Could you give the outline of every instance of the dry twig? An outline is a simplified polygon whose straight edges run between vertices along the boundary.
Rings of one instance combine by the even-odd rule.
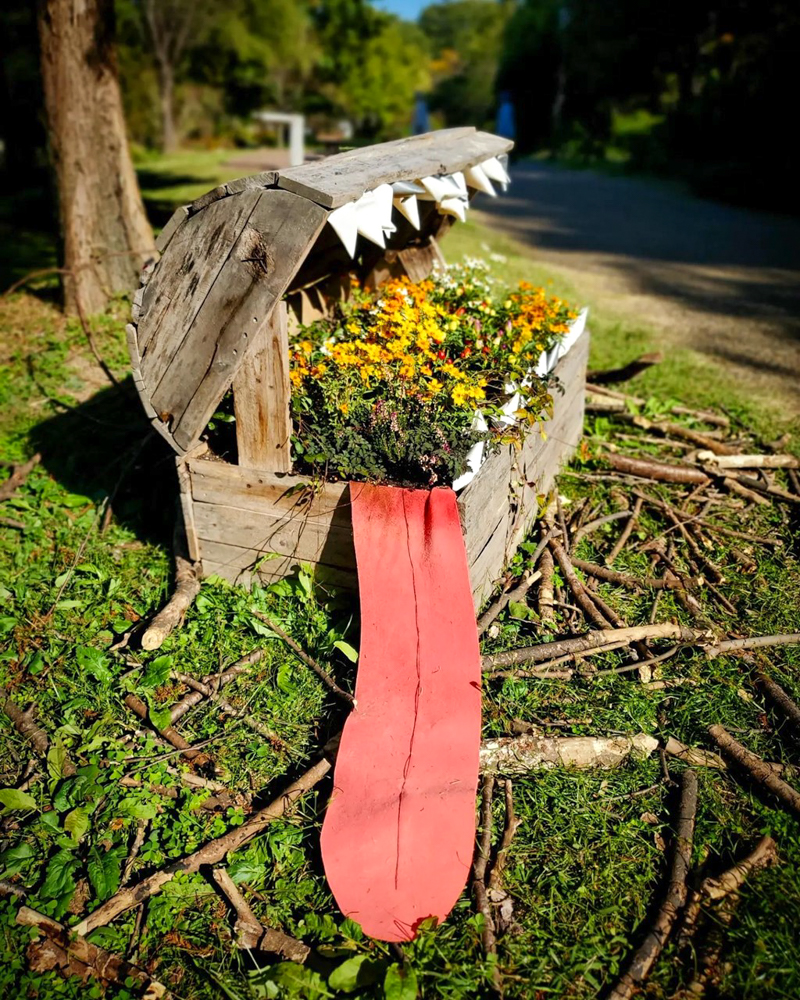
[[[772,766],[734,739],[722,725],[713,725],[707,728],[710,735],[724,753],[748,772],[755,781],[764,786],[783,802],[788,809],[796,814],[800,815],[800,794],[790,785],[775,774]]]
[[[483,917],[482,942],[485,955],[496,955],[497,949],[493,916],[487,892],[486,872],[490,857],[492,826],[492,804],[495,779],[490,775],[484,778],[481,791],[480,832],[473,868],[473,890],[477,910]],[[499,971],[495,965],[492,984],[495,992],[502,993],[502,984]]]
[[[173,540],[175,567],[175,590],[167,603],[156,615],[141,635],[141,647],[147,651],[158,649],[175,628],[179,627],[200,589],[200,581],[197,567],[188,556],[183,528],[176,522]]]
[[[628,1000],[636,994],[648,977],[660,955],[672,931],[679,913],[686,901],[687,889],[686,881],[690,870],[697,800],[697,778],[694,771],[688,769],[683,775],[672,862],[666,894],[653,925],[632,958],[627,969],[610,993],[609,1000]]]
[[[10,475],[0,486],[0,502],[9,499],[25,482],[30,473],[41,461],[41,455],[37,453],[27,462],[21,465],[13,467]]]
[[[355,700],[353,696],[339,687],[333,679],[321,665],[304,651],[298,644],[269,617],[262,612],[251,609],[251,613],[264,623],[282,639],[302,662],[311,669],[330,690],[340,698],[348,703],[351,707],[355,705]]]

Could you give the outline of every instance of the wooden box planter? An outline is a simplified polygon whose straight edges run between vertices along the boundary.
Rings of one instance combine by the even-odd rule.
[[[355,564],[347,482],[322,482],[291,474],[290,443],[288,323],[311,321],[348,291],[351,273],[374,286],[399,273],[421,281],[441,258],[437,242],[453,222],[440,201],[419,202],[419,229],[395,210],[384,249],[359,237],[354,260],[333,228],[338,218],[384,184],[451,175],[505,154],[510,142],[472,129],[453,129],[354,151],[276,173],[269,172],[221,186],[175,214],[159,237],[160,260],[145,269],[128,335],[135,384],[150,421],[176,451],[182,510],[190,556],[209,574],[247,585],[256,573],[262,581],[280,580],[302,562],[316,564],[321,579],[355,588]],[[490,456],[458,498],[476,607],[486,598],[539,511],[538,496],[548,491],[561,464],[573,453],[581,436],[588,335],[584,333],[557,364],[554,411],[544,437],[532,432],[520,450],[508,445]],[[235,464],[211,453],[201,437],[224,395],[233,387],[238,456]]]

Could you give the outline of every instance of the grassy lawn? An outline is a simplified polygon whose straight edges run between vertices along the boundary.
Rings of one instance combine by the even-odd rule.
[[[130,874],[131,884],[241,823],[311,765],[344,718],[342,707],[251,612],[265,611],[351,690],[356,670],[336,643],[359,644],[353,599],[312,585],[308,573],[253,592],[208,579],[182,627],[155,653],[113,648],[136,623],[157,611],[171,588],[170,541],[175,490],[172,454],[148,432],[125,367],[125,302],[95,322],[97,347],[123,381],[119,390],[105,384],[76,324],[62,318],[45,283],[0,301],[0,462],[16,463],[39,451],[43,457],[22,488],[0,506],[0,684],[19,707],[33,706],[51,745],[40,758],[0,712],[0,789],[30,781],[23,807],[0,814],[0,879],[25,889],[28,906],[70,923],[113,895],[137,830],[145,837]],[[368,939],[337,911],[322,873],[318,841],[328,781],[226,862],[259,919],[301,939],[315,951],[306,966],[269,961],[234,948],[228,909],[207,872],[179,876],[148,903],[140,927],[133,909],[89,937],[113,953],[132,954],[180,1000],[353,996],[394,1000],[491,997],[492,964],[481,951],[481,922],[465,892],[447,922],[404,947],[405,981],[384,987],[384,975],[401,960],[389,946]],[[654,755],[608,772],[544,771],[513,781],[514,803],[521,822],[503,872],[515,922],[498,944],[507,998],[588,1000],[610,989],[639,941],[665,880],[677,797]],[[800,757],[796,736],[764,702],[748,661],[683,649],[661,669],[673,686],[650,688],[628,673],[560,680],[493,678],[484,685],[484,735],[509,735],[518,719],[554,735],[667,734],[691,745],[713,750],[705,727],[720,722],[752,750],[785,766],[793,784]],[[767,832],[778,841],[781,863],[747,882],[727,935],[717,995],[727,999],[800,997],[800,844],[798,824],[756,786],[736,780],[730,770],[702,769],[694,861],[706,874],[727,868]],[[717,537],[709,555],[724,571],[719,590],[737,609],[732,615],[703,587],[702,614],[721,634],[756,635],[800,630],[800,573],[792,508],[742,505],[710,511],[722,526],[782,540],[775,549]],[[682,351],[635,379],[628,391],[648,398],[647,414],[664,413],[673,400],[727,411],[736,429],[758,443],[795,429],[707,364],[707,377],[696,378],[697,357]],[[190,766],[155,734],[169,707],[187,690],[173,673],[205,678],[260,647],[267,655],[226,689],[226,697],[274,731],[267,741],[204,700],[180,720],[180,733],[209,756],[201,775],[224,785],[225,794],[185,784]],[[600,445],[612,439],[621,450],[673,459],[668,449],[615,437],[631,429],[603,417],[586,417],[584,447],[559,484],[567,516],[583,502],[599,515],[619,509],[618,483],[579,476],[604,473]],[[28,969],[29,932],[14,921],[20,901],[0,895],[0,995],[14,998],[101,997],[100,986]],[[226,176],[219,169],[229,152],[148,160],[139,167],[155,223]],[[546,284],[551,278],[516,246],[471,222],[449,235],[446,252],[494,259],[495,274]],[[570,631],[570,609],[558,609],[555,626],[543,627],[532,607],[504,612],[485,639],[484,653],[527,645]],[[592,365],[610,367],[655,347],[651,332],[592,317]],[[648,507],[614,568],[641,577],[652,572],[641,543],[665,533],[664,523]],[[669,952],[652,977],[646,996],[666,999],[692,978],[692,957]],[[600,594],[630,625],[648,621],[655,595],[603,583]],[[795,697],[800,696],[798,647],[778,647],[756,658]],[[580,541],[577,556],[600,562],[620,531],[611,522]],[[665,591],[655,620],[693,623],[684,607]],[[628,661],[624,649],[593,658],[598,671],[610,670]],[[129,691],[147,703],[150,723],[141,722],[123,703]],[[348,977],[348,960],[367,955],[366,982]],[[689,489],[647,488],[677,505]],[[580,303],[582,290],[553,284],[555,292]],[[744,573],[735,554],[745,548],[756,569]],[[502,828],[502,809],[497,805],[495,842]],[[514,560],[521,572],[531,545]],[[105,995],[134,996],[131,986]],[[674,778],[685,765],[671,761]]]

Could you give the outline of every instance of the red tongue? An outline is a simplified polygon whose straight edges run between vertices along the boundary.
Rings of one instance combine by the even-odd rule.
[[[373,937],[390,941],[413,939],[420,922],[430,917],[444,920],[466,884],[473,853],[481,720],[480,655],[465,551],[455,495],[449,488],[430,491],[353,484],[350,489],[361,606],[361,646],[355,695],[357,706],[345,724],[335,767],[334,788],[322,829],[321,846],[327,878],[340,909]]]

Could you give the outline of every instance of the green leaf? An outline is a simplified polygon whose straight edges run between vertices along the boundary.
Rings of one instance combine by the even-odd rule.
[[[67,850],[62,850],[52,858],[48,864],[44,881],[37,894],[42,901],[55,902],[54,915],[57,920],[65,913],[76,887],[74,876],[79,864],[71,852]]]
[[[84,646],[76,646],[76,658],[79,665],[85,672],[92,676],[101,683],[111,683],[113,676],[107,665],[107,658],[102,652],[92,647]]]
[[[71,836],[74,843],[78,844],[87,831],[89,826],[89,818],[85,810],[80,807],[76,807],[68,813],[64,820],[64,830]]]
[[[338,640],[333,643],[334,647],[343,653],[351,662],[356,663],[358,659],[358,653],[353,646],[343,640]]]
[[[34,852],[31,846],[23,843],[15,847],[12,847],[0,853],[0,877],[8,878],[16,874],[25,866],[25,862],[34,857]]]
[[[97,847],[92,847],[88,857],[87,870],[90,883],[96,895],[100,901],[107,899],[117,891],[120,881],[122,864],[126,852],[123,845],[105,852],[100,852]]]
[[[67,759],[67,752],[61,740],[57,739],[50,748],[47,754],[47,766],[49,775],[55,782],[64,777],[64,769]]]
[[[331,988],[347,993],[378,982],[383,974],[386,967],[385,962],[373,959],[369,954],[360,954],[346,960],[331,973],[328,979],[328,983]]]
[[[154,804],[139,801],[132,797],[122,799],[118,806],[118,811],[124,815],[127,815],[137,819],[152,819],[156,816],[157,810]]]
[[[292,694],[295,690],[295,685],[293,679],[293,669],[288,660],[284,659],[279,666],[277,676],[276,682],[279,689],[286,694]]]
[[[0,815],[10,812],[17,811],[28,811],[38,809],[36,801],[29,793],[13,788],[0,789],[0,803],[3,807],[2,811]]]
[[[301,997],[307,1000],[315,1000],[319,997],[332,997],[333,995],[326,987],[324,981],[318,972],[293,962],[283,962],[277,965],[253,975],[251,980],[252,984],[271,982],[285,988],[278,996],[293,997]]]
[[[510,616],[515,619],[522,620],[526,620],[529,616],[530,610],[527,604],[520,602],[510,601],[508,605]]]
[[[416,975],[412,967],[393,964],[387,970],[384,980],[384,988],[385,1000],[416,1000],[418,993],[418,987]]]
[[[167,655],[161,655],[150,662],[147,666],[139,682],[140,686],[146,688],[154,688],[163,685],[169,678],[171,666],[171,656]]]

